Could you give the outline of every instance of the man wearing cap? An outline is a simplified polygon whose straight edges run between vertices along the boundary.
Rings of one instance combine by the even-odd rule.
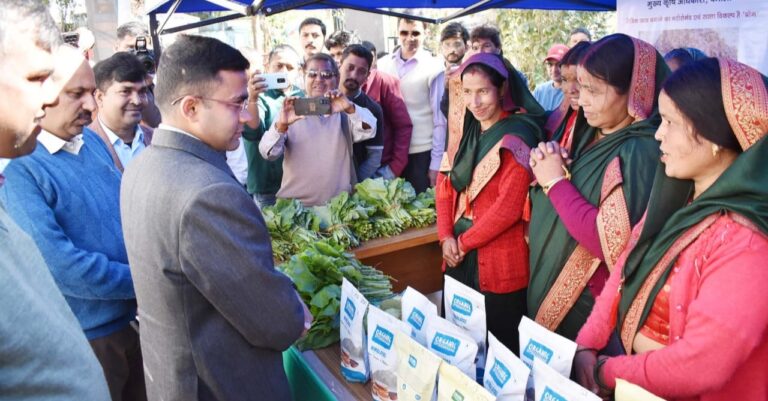
[[[550,47],[544,62],[547,66],[547,70],[550,80],[536,86],[534,90],[533,95],[543,108],[548,111],[556,109],[561,103],[564,95],[560,89],[561,76],[558,64],[564,55],[569,49],[565,44],[555,44]]]

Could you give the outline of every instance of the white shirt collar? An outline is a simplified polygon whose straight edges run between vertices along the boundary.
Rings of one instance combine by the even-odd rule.
[[[40,132],[37,138],[38,142],[46,148],[52,155],[62,150],[75,155],[79,154],[79,152],[84,143],[82,133],[74,137],[69,141],[66,141],[44,130]]]
[[[121,138],[108,127],[105,125],[99,115],[98,121],[113,146],[119,143],[124,144]],[[139,124],[137,124],[134,138],[133,143],[138,141],[143,143],[144,139],[144,134]]]
[[[170,131],[178,132],[191,137],[197,140],[201,140],[194,135],[186,131],[169,124],[164,123],[160,123],[158,127],[158,129],[160,129]]]
[[[406,63],[414,61],[419,62],[432,57],[431,53],[430,53],[422,48],[415,53],[413,57],[409,58],[408,60],[404,60],[401,56],[402,48],[399,48],[393,55],[392,57],[402,63]]]

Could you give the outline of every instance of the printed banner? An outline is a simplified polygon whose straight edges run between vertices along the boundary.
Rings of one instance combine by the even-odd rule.
[[[673,49],[683,47],[693,47],[703,51],[709,56],[732,58],[758,69],[764,74],[768,74],[768,0],[617,0],[618,31],[640,38],[652,44],[663,54]]]

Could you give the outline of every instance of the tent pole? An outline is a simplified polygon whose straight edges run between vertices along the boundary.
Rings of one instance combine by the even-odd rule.
[[[165,19],[158,29],[158,34],[163,34],[164,32],[164,28],[176,11],[182,0],[175,0],[171,7],[169,9]]]
[[[158,29],[158,24],[156,12],[150,12],[149,17],[150,33],[152,40],[152,45],[155,57],[157,62],[159,59],[161,49],[160,45]]]
[[[492,0],[481,0],[475,3],[444,18],[440,18],[437,23],[440,24],[460,17],[471,13],[477,8],[490,2]]]
[[[184,25],[174,27],[163,30],[161,34],[169,34],[210,25],[228,21],[245,17],[246,15],[236,13],[225,16],[217,17],[204,20]]]

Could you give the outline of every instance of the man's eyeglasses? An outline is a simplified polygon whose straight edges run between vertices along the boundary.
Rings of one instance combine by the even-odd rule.
[[[442,48],[447,50],[448,49],[454,49],[458,50],[463,48],[467,45],[462,41],[445,41],[441,43]]]
[[[178,98],[171,102],[171,105],[174,105],[181,101],[184,97],[189,96],[199,99],[204,100],[216,102],[230,107],[231,108],[235,109],[239,112],[246,112],[248,107],[247,98],[239,102],[234,102],[211,98],[200,96],[189,95],[185,95]]]
[[[310,70],[306,72],[306,77],[312,79],[318,78],[318,77],[323,80],[327,80],[331,79],[337,75],[337,74],[331,71],[322,71]]]

